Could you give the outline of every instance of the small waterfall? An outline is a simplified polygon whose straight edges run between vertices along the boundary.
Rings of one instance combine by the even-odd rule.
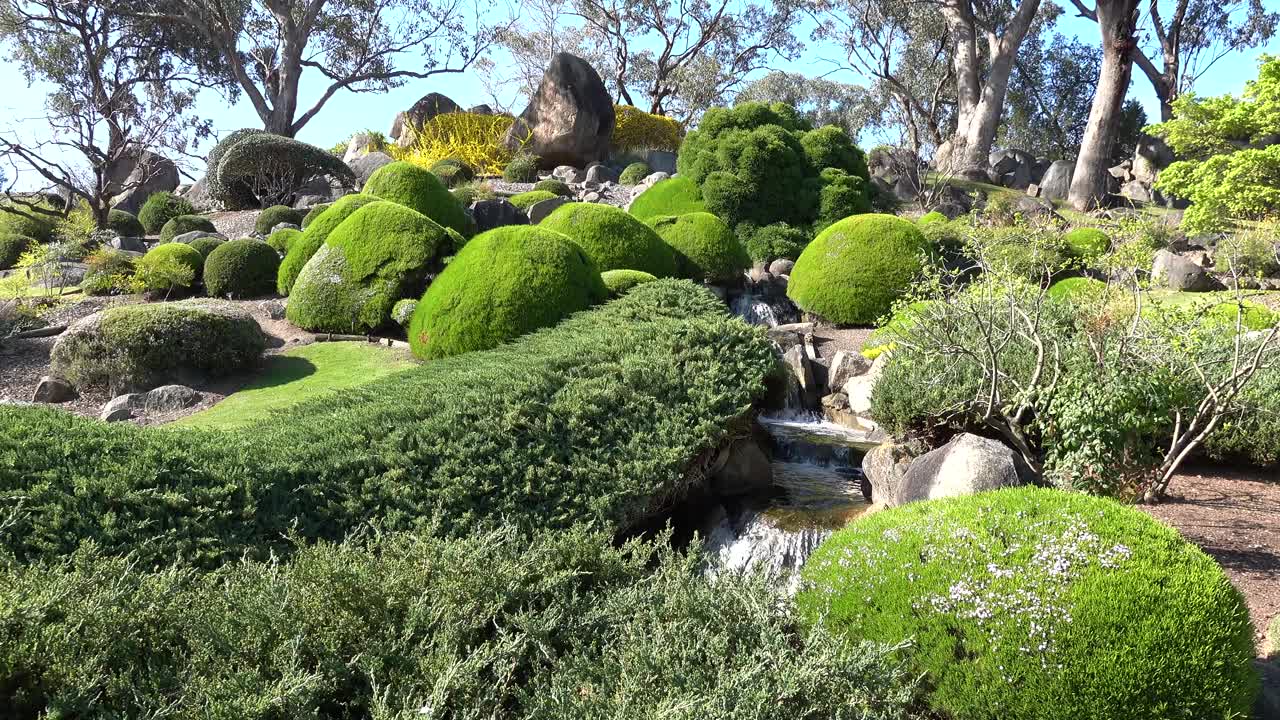
[[[731,312],[749,324],[766,326],[772,328],[781,324],[774,306],[766,299],[746,291],[734,299],[731,306]]]

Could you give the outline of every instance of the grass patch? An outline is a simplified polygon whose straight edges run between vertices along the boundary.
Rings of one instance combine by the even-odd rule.
[[[193,427],[216,429],[242,427],[263,419],[273,412],[291,407],[308,399],[370,382],[414,364],[406,353],[362,342],[339,342],[335,343],[318,343],[292,349],[266,359],[264,371],[246,386],[213,407],[174,422],[168,427]]]

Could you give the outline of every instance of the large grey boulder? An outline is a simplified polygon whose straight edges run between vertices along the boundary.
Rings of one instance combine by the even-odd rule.
[[[352,169],[361,188],[376,170],[394,161],[389,155],[381,152],[371,152],[351,160],[348,164]]]
[[[1135,149],[1135,154],[1131,164],[1133,177],[1149,186],[1155,183],[1160,172],[1171,164],[1175,158],[1172,150],[1163,139],[1143,134],[1140,139]]]
[[[180,182],[180,177],[176,164],[169,159],[149,151],[145,151],[117,166],[117,173],[127,170],[123,177],[108,178],[108,182],[119,191],[111,200],[113,208],[136,214],[149,196],[156,192],[176,190]]]
[[[529,225],[529,217],[522,211],[506,199],[499,198],[477,201],[471,205],[470,210],[477,227],[477,232],[484,232],[499,227],[511,225]]]
[[[890,441],[877,446],[863,455],[862,470],[871,487],[871,501],[883,507],[891,507],[897,504],[898,492],[903,485],[907,469],[917,454],[911,446]]]
[[[1069,192],[1075,163],[1071,161],[1060,160],[1052,162],[1038,183],[1039,197],[1049,199],[1065,200]]]
[[[534,204],[528,208],[528,212],[529,222],[536,225],[560,207],[573,201],[569,198],[561,196],[540,201]]]
[[[1024,190],[1036,179],[1033,175],[1036,164],[1036,158],[1028,152],[1017,149],[1007,149],[993,152],[989,155],[990,175],[993,182],[1009,188]]]
[[[1163,249],[1156,253],[1151,273],[1154,282],[1175,290],[1201,292],[1214,289],[1216,284],[1212,277],[1204,266],[1196,261],[1197,258],[1181,255]]]
[[[998,441],[966,433],[954,438],[943,447],[933,450],[912,460],[895,491],[895,504],[900,505],[916,501],[975,494],[980,492],[1024,484],[1030,473],[1024,462],[1010,449]]]
[[[677,171],[677,156],[675,152],[660,150],[651,150],[647,152],[646,163],[652,172],[656,173],[660,172],[674,175]]]
[[[567,164],[583,167],[606,158],[615,122],[613,102],[598,74],[587,61],[567,53],[559,53],[552,60],[527,108],[523,111],[506,136],[507,146],[540,156],[545,167]]]
[[[619,174],[607,166],[600,163],[594,163],[586,169],[585,182],[599,183],[602,184],[608,182],[616,183],[619,179]]]
[[[358,132],[352,136],[348,143],[346,150],[343,156],[342,160],[349,165],[356,159],[368,154],[372,139],[368,132]]]
[[[461,112],[462,108],[455,102],[443,94],[432,92],[424,96],[406,111],[397,115],[393,124],[390,135],[400,147],[406,147],[412,144],[416,137],[415,129],[420,127],[426,122],[439,115],[448,113]]]

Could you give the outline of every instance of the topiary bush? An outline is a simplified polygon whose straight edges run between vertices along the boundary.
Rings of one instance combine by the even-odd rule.
[[[758,228],[745,224],[738,227],[739,237],[746,237],[745,246],[749,255],[754,263],[764,264],[776,259],[796,260],[812,238],[812,234],[801,228],[791,226],[784,223],[777,223]]]
[[[271,294],[276,286],[280,258],[275,249],[264,242],[247,238],[227,242],[214,249],[206,259],[203,270],[203,279],[206,291],[211,296],[220,297],[245,298]]]
[[[694,212],[706,212],[706,207],[702,200],[701,192],[696,184],[686,178],[677,177],[657,182],[634,199],[629,208],[630,213],[642,220],[665,215],[679,215]]]
[[[265,339],[256,322],[245,312],[227,304],[209,300],[190,300],[180,302],[116,306],[94,314],[76,323],[59,338],[51,353],[52,370],[78,387],[109,387],[114,394],[153,387],[169,382],[191,382],[191,373],[207,377],[216,377],[240,371],[256,363],[265,348]],[[165,247],[178,247],[194,253],[189,247],[179,244]]]
[[[361,206],[333,230],[299,272],[291,288],[286,314],[290,322],[307,330],[333,332],[363,332],[373,330],[388,324],[395,301],[422,294],[428,274],[453,243],[446,230],[424,215],[397,203],[382,201]]]
[[[309,208],[300,225],[301,229],[306,230],[316,219],[333,205],[333,203],[320,203]]]
[[[1248,717],[1258,686],[1248,608],[1218,565],[1171,528],[1132,508],[1082,494],[1027,488],[910,504],[858,520],[829,538],[806,563],[798,603],[801,616],[859,639],[892,643],[912,641],[916,649],[904,658],[924,676],[929,708],[948,717],[1050,720],[1088,718]]]
[[[244,209],[248,207],[290,204],[298,193],[311,182],[323,178],[347,188],[355,187],[356,177],[349,166],[323,149],[289,138],[262,132],[242,134],[232,133],[225,148],[221,143],[222,153],[218,159],[216,182],[207,179],[210,196],[228,209]],[[215,157],[211,152],[210,165]]]
[[[634,162],[624,168],[619,177],[619,183],[626,185],[636,185],[641,183],[651,172],[650,167],[645,162]]]
[[[31,247],[37,243],[34,239],[26,236],[8,233],[0,231],[0,270],[10,269],[15,266],[24,253]]]
[[[284,228],[271,234],[265,241],[265,243],[282,255],[287,253],[291,245],[302,237],[302,231],[291,228]]]
[[[453,158],[449,158],[438,162],[430,167],[430,172],[436,175],[448,189],[474,180],[476,176],[474,169],[464,162]]]
[[[607,205],[590,203],[570,203],[555,210],[538,225],[543,228],[562,233],[583,249],[598,267],[597,272],[616,269],[642,270],[658,277],[673,277],[676,272],[675,256],[672,250],[654,230],[619,208]]]
[[[157,292],[185,291],[195,286],[201,276],[204,258],[200,253],[188,244],[170,242],[153,248],[137,261],[137,276],[146,290]]]
[[[503,171],[503,179],[508,182],[536,182],[538,178],[538,170],[542,158],[535,155],[519,154],[511,159]]]
[[[601,274],[601,278],[610,296],[617,297],[634,287],[644,283],[656,281],[656,277],[648,273],[640,271],[623,269],[606,271]]]
[[[294,242],[280,263],[278,268],[276,290],[280,295],[289,296],[298,277],[308,262],[324,244],[324,239],[318,234],[303,233],[302,237]]]
[[[572,189],[564,182],[555,178],[548,178],[539,181],[534,184],[533,191],[541,191],[550,192],[558,196],[570,197],[574,194]]]
[[[542,201],[556,198],[561,196],[550,191],[542,190],[532,190],[509,197],[508,201],[519,209],[526,212],[535,204]]]
[[[194,239],[186,243],[200,254],[202,261],[208,258],[209,254],[215,249],[227,241],[220,238],[209,236]]]
[[[1110,239],[1107,234],[1097,228],[1087,227],[1080,227],[1067,232],[1063,237],[1063,248],[1069,257],[1086,262],[1093,262],[1109,251],[1110,247]]]
[[[461,205],[448,191],[436,176],[429,171],[406,162],[392,162],[375,171],[366,183],[362,192],[380,199],[394,202],[414,210],[441,225],[455,230],[465,236],[473,234],[473,225]]]
[[[138,217],[126,211],[113,209],[108,212],[107,229],[114,231],[123,237],[139,238],[145,236],[146,232]]]
[[[188,200],[165,191],[150,194],[139,210],[138,218],[147,234],[153,235],[158,234],[167,222],[176,217],[195,215],[197,211]]]
[[[173,218],[166,222],[160,231],[159,238],[161,243],[170,243],[178,236],[189,232],[198,231],[216,233],[216,228],[208,218],[198,215],[181,215]]]
[[[1051,300],[1065,302],[1092,302],[1107,294],[1107,283],[1093,278],[1083,277],[1072,277],[1057,281],[1046,290],[1046,297]]]
[[[255,220],[255,233],[260,236],[268,236],[277,225],[284,223],[300,226],[303,220],[303,214],[299,211],[284,205],[276,205],[267,208],[260,212]]]
[[[793,268],[786,294],[802,309],[836,323],[870,325],[890,310],[894,301],[901,297],[922,267],[921,256],[928,249],[924,237],[913,223],[890,215],[868,214],[847,218],[823,231],[806,247]]]
[[[232,176],[223,179],[219,172],[222,159],[233,146],[249,137],[268,134],[263,129],[245,128],[234,131],[217,143],[212,149],[206,159],[207,170],[205,179],[206,189],[210,198],[227,210],[238,210],[256,207],[258,200],[245,179]]]
[[[723,221],[709,213],[690,213],[678,216],[661,216],[649,219],[647,223],[675,252],[677,276],[689,279],[716,283],[739,280],[744,272],[751,266],[751,259],[737,237]]]
[[[563,235],[538,226],[505,226],[484,233],[469,241],[428,288],[414,312],[408,335],[415,356],[432,359],[479,350],[486,350],[537,329],[552,325],[570,314],[605,300],[607,293],[598,269],[585,252]]]

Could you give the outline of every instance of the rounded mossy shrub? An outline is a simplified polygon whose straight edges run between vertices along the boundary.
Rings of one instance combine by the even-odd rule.
[[[894,301],[900,298],[922,266],[921,254],[928,248],[925,238],[913,223],[891,215],[865,214],[847,218],[831,226],[817,236],[800,255],[790,276],[786,294],[803,310],[840,324],[871,325],[890,310]]]
[[[1280,317],[1268,307],[1258,302],[1247,300],[1222,302],[1209,308],[1205,316],[1206,321],[1212,324],[1233,328],[1238,321],[1241,328],[1247,331],[1257,331],[1268,330],[1280,321]]]
[[[331,207],[334,203],[322,203],[310,207],[304,217],[300,225],[301,229],[306,230],[312,222]]]
[[[290,290],[286,316],[292,323],[307,330],[333,332],[367,332],[388,324],[395,301],[421,294],[428,276],[442,251],[451,248],[453,243],[446,229],[420,213],[400,204],[386,201],[371,203],[359,208],[334,229],[302,268]],[[307,242],[306,233],[295,249]]]
[[[553,192],[544,190],[532,190],[511,196],[508,200],[510,203],[519,209],[526,212],[535,204],[542,201],[556,198],[561,196]]]
[[[195,286],[200,281],[205,257],[190,245],[171,242],[156,246],[147,252],[137,263],[137,276],[142,279],[146,290],[158,291],[184,290]],[[180,281],[176,271],[179,267],[185,268],[190,274],[186,279]]]
[[[1046,296],[1051,300],[1066,302],[1090,302],[1102,297],[1107,291],[1107,283],[1093,278],[1083,277],[1073,277],[1060,280],[1051,285],[1046,292]]]
[[[601,274],[601,278],[608,292],[611,297],[619,296],[637,285],[658,280],[652,275],[642,271],[621,269],[606,271]]]
[[[261,211],[255,221],[255,231],[257,235],[266,236],[279,224],[284,223],[300,226],[304,217],[300,211],[284,205],[275,205]]]
[[[924,214],[916,221],[919,225],[924,226],[934,224],[945,223],[949,222],[948,216],[936,210]]]
[[[548,178],[534,183],[533,191],[544,191],[553,193],[558,196],[570,197],[574,194],[572,190],[564,181],[554,178]]]
[[[147,233],[138,217],[126,211],[113,209],[108,212],[107,228],[124,237],[142,238]]]
[[[745,238],[745,246],[749,255],[754,263],[765,264],[777,259],[797,260],[812,238],[812,233],[802,228],[792,226],[785,223],[776,223],[758,228],[745,224],[738,227],[739,235]]]
[[[474,180],[476,176],[474,169],[462,160],[450,158],[435,163],[430,169],[447,188],[453,188],[457,186]]]
[[[469,242],[427,289],[414,313],[408,334],[413,353],[420,358],[436,358],[489,349],[534,330],[555,324],[570,314],[605,300],[607,292],[597,267],[581,248],[562,235],[538,226],[505,226],[483,233]]]
[[[361,193],[347,195],[336,201],[328,208],[314,219],[304,232],[307,236],[318,238],[320,242],[324,241],[332,231],[348,217],[360,208],[379,200],[376,197]]]
[[[619,183],[626,185],[636,185],[641,183],[651,172],[649,165],[643,162],[633,162],[624,168],[619,177]]]
[[[701,192],[696,184],[686,178],[676,177],[657,182],[634,199],[629,208],[629,212],[636,217],[643,220],[653,217],[668,215],[679,215],[694,212],[703,212],[707,209],[702,199]]]
[[[541,160],[538,156],[526,154],[519,154],[512,158],[505,167],[503,173],[503,179],[507,182],[536,182],[538,178],[538,171]]]
[[[302,237],[294,242],[280,263],[277,274],[276,287],[278,294],[285,296],[289,295],[301,271],[324,243],[324,239],[317,234],[303,233]]]
[[[286,254],[291,246],[303,235],[302,231],[291,228],[284,228],[271,234],[266,240],[266,244],[274,249],[281,254]]]
[[[903,659],[923,676],[929,708],[942,716],[972,720],[1153,720],[1169,718],[1248,718],[1258,688],[1251,623],[1242,597],[1213,560],[1164,524],[1135,509],[1084,494],[1045,489],[1019,488],[910,504],[859,519],[825,541],[804,566],[798,608],[802,617],[860,640],[891,644],[911,642]]]
[[[248,238],[225,242],[210,253],[204,264],[203,279],[206,291],[210,296],[219,297],[245,298],[271,294],[275,290],[280,259],[276,250],[264,242]]]
[[[170,192],[163,191],[150,194],[139,210],[138,218],[147,234],[158,234],[167,222],[177,217],[193,215],[197,212],[189,201]]]
[[[1110,239],[1107,234],[1097,228],[1081,227],[1070,231],[1063,236],[1063,248],[1070,257],[1081,260],[1088,261],[1094,260],[1105,254],[1110,248]]]
[[[181,215],[168,220],[161,229],[159,236],[161,243],[169,243],[176,237],[189,232],[200,231],[212,233],[216,232],[216,228],[208,218],[198,215]]]
[[[589,203],[571,203],[557,209],[541,222],[538,226],[564,234],[582,248],[598,267],[600,272],[617,269],[640,270],[661,278],[675,276],[676,264],[674,252],[653,229],[625,211],[609,205]]]
[[[362,189],[363,194],[394,202],[414,210],[440,225],[451,228],[465,235],[472,235],[472,225],[462,206],[449,192],[441,181],[430,171],[407,162],[399,161],[385,165],[374,172]]]
[[[10,269],[15,266],[23,254],[32,246],[37,244],[33,238],[26,236],[4,232],[0,229],[0,270]]]
[[[675,252],[678,277],[699,281],[722,282],[737,280],[751,265],[751,260],[742,244],[728,226],[719,218],[709,213],[701,212],[675,216],[659,216],[645,221]]]
[[[186,244],[197,251],[203,259],[207,259],[209,255],[212,251],[226,242],[225,240],[216,237],[206,236],[198,238],[192,240]]]

